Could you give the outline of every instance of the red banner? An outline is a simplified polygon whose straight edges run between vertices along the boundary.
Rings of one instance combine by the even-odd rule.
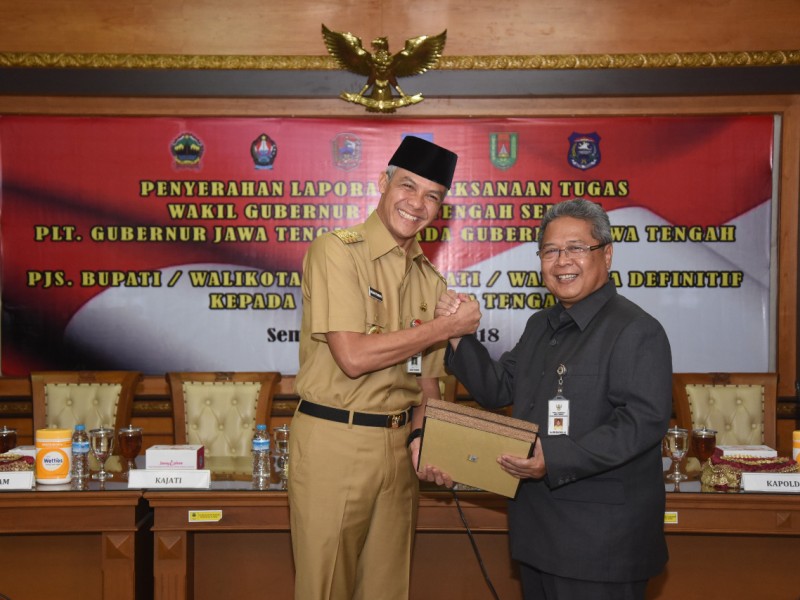
[[[424,136],[460,154],[454,183],[438,220],[420,236],[426,251],[452,287],[477,295],[485,313],[479,334],[497,356],[516,342],[530,313],[554,301],[541,284],[535,242],[539,220],[549,205],[567,198],[584,197],[601,203],[611,216],[616,242],[612,276],[622,292],[664,322],[673,346],[676,371],[767,371],[771,353],[772,177],[773,117],[733,116],[525,119],[348,120],[336,119],[0,117],[0,151],[2,258],[2,370],[5,375],[20,375],[36,369],[130,368],[156,374],[170,370],[273,370],[296,373],[301,259],[310,241],[322,232],[363,221],[378,201],[377,178],[404,133]]]

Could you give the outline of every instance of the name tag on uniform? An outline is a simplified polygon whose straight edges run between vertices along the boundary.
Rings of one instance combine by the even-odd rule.
[[[422,374],[422,353],[420,352],[410,357],[407,362],[407,372],[410,374]],[[411,328],[415,327],[421,324],[421,321],[418,319],[412,319],[409,326]]]
[[[558,396],[548,401],[548,435],[567,435],[569,432],[569,400],[561,396]]]

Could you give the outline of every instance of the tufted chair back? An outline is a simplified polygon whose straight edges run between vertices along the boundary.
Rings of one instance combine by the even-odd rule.
[[[678,425],[690,429],[704,426],[717,431],[717,444],[733,445],[738,444],[764,444],[776,448],[776,423],[777,377],[776,373],[675,373],[673,377],[673,399]]]
[[[119,429],[129,424],[131,419],[135,389],[142,376],[139,372],[125,371],[65,371],[61,372],[31,372],[34,429],[53,427],[73,429],[76,424],[84,424],[87,430],[103,425]]]
[[[241,458],[250,456],[252,439],[257,423],[265,423],[269,429],[273,395],[281,374],[275,372],[246,372],[224,373],[202,372],[172,372],[167,374],[170,386],[174,418],[175,444],[201,444],[205,446],[206,457],[226,457]]]

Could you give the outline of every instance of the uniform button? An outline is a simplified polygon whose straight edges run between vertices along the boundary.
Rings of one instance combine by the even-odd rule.
[[[553,339],[551,339],[549,344],[550,346],[554,346],[557,345],[558,342],[557,341],[554,337]]]

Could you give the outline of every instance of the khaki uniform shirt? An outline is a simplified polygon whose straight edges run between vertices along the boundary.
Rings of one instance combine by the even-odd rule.
[[[345,331],[379,335],[409,327],[415,319],[423,322],[433,319],[436,302],[446,288],[443,278],[422,253],[416,240],[407,254],[400,249],[375,212],[365,222],[348,230],[325,234],[316,239],[309,248],[303,263],[303,312],[300,342],[300,365],[295,389],[302,399],[334,407],[364,412],[387,413],[400,411],[420,403],[421,393],[415,374],[407,373],[407,361],[352,379],[342,372],[334,360],[324,336],[328,332]],[[443,363],[445,342],[425,351],[422,358],[422,377],[439,377],[445,374]]]

